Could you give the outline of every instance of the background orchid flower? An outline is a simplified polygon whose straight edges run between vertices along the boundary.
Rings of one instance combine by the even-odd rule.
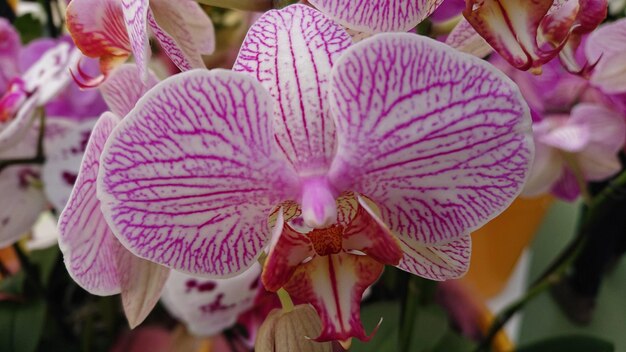
[[[67,269],[71,277],[83,288],[93,294],[102,295],[110,295],[121,293],[124,309],[130,325],[134,327],[142,322],[157,302],[169,273],[165,268],[134,256],[121,245],[111,232],[100,210],[100,203],[96,195],[96,179],[100,166],[100,156],[103,146],[111,132],[120,119],[117,114],[121,116],[126,115],[146,90],[156,84],[157,80],[153,75],[148,76],[147,86],[141,83],[139,70],[134,66],[122,66],[103,84],[102,89],[105,99],[113,111],[104,113],[98,120],[89,139],[75,184],[66,206],[59,218],[58,228],[60,234],[59,243]]]
[[[67,73],[70,66],[76,63],[81,55],[67,43],[61,42],[42,55],[40,59],[22,75],[13,78],[7,90],[0,99],[0,150],[8,148],[20,140],[33,125],[37,109],[45,105],[59,94],[67,86],[71,79]]]
[[[592,84],[608,94],[626,93],[626,19],[622,19],[615,22],[606,24],[602,26],[597,30],[590,34],[585,46],[585,52],[588,60],[592,62],[598,62],[590,78]]]
[[[104,76],[89,80],[87,84],[99,84],[116,67],[125,61],[132,54],[144,80],[148,79],[147,64],[151,53],[149,45],[148,27],[172,62],[181,70],[204,67],[201,55],[213,52],[215,45],[215,36],[212,21],[194,0],[185,0],[173,2],[168,0],[72,0],[67,9],[68,28],[76,44],[86,56],[100,59],[100,67]]]
[[[355,31],[368,33],[393,32],[405,32],[413,28],[434,12],[444,0],[351,0],[347,1],[341,0],[310,0],[308,1],[320,11],[347,28]]]
[[[608,5],[607,0],[541,0],[537,1],[515,0],[508,1],[494,0],[468,0],[464,15],[467,20],[474,28],[491,46],[496,51],[517,69],[538,71],[542,65],[548,62],[558,55],[566,68],[573,73],[584,69],[573,59],[582,35],[592,31],[606,18]]]
[[[534,122],[533,129],[536,145],[536,155],[529,179],[524,190],[524,194],[530,196],[536,195],[550,191],[561,198],[570,201],[575,200],[581,192],[581,182],[588,181],[600,181],[606,179],[620,171],[622,167],[617,154],[623,148],[626,137],[626,123],[623,115],[599,104],[583,103],[575,106],[569,115],[551,115],[538,122]]]
[[[237,322],[239,315],[251,309],[254,303],[260,287],[259,277],[261,272],[261,265],[254,264],[241,275],[226,279],[208,279],[172,271],[163,289],[161,301],[170,314],[183,322],[191,333],[197,336],[210,336],[215,335],[232,326]]]
[[[438,281],[463,274],[469,259],[469,233],[503,210],[521,190],[532,154],[529,113],[515,85],[490,65],[425,38],[409,34],[379,35],[351,47],[351,37],[339,26],[309,6],[295,5],[265,14],[251,27],[233,70],[240,72],[194,70],[169,78],[150,91],[111,134],[103,150],[98,181],[98,194],[106,221],[122,244],[136,255],[183,272],[219,276],[235,275],[253,264],[270,239],[270,229],[265,225],[272,210],[282,206],[302,214],[301,224],[318,231],[320,243],[335,246],[338,215],[337,197],[350,190],[362,196],[363,215],[369,228],[355,234],[364,240],[350,248],[386,262],[387,258],[368,244],[381,242],[403,250],[400,268]],[[362,268],[355,257],[315,276],[332,286],[312,285],[313,295],[326,310],[318,311],[328,332],[324,338],[343,338],[357,331],[344,322],[357,319],[362,282],[357,281]],[[288,228],[275,225],[276,251]],[[340,275],[348,281],[343,286],[327,276]],[[340,315],[332,314],[339,307],[352,307]],[[287,253],[269,254],[273,256],[292,258]],[[366,199],[374,203],[379,215],[367,203]],[[443,65],[428,65],[435,60]]]
[[[11,79],[15,76],[18,71],[18,57],[21,46],[19,34],[17,32],[6,19],[0,17],[0,92],[4,92],[6,89]]]

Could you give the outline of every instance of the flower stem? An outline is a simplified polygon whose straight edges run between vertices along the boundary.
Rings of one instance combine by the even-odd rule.
[[[284,288],[280,288],[277,292],[278,297],[281,303],[282,307],[285,312],[289,312],[293,310],[294,309],[294,305],[288,293]]]
[[[583,213],[577,234],[568,245],[552,262],[527,290],[524,296],[511,304],[496,316],[489,330],[475,351],[487,351],[497,333],[509,320],[529,302],[544,291],[560,280],[562,276],[578,256],[592,232],[595,224],[606,220],[607,212],[618,202],[623,200],[626,196],[626,169],[615,178],[599,193],[590,200],[587,206],[587,211]]]
[[[405,294],[401,309],[399,333],[399,351],[409,351],[410,349],[414,326],[418,312],[419,304],[419,291],[418,278],[408,273],[402,273],[409,278],[405,278]]]

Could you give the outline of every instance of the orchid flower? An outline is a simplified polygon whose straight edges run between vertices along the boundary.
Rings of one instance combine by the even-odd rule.
[[[9,21],[3,18],[0,18],[0,92],[4,92],[13,76],[18,72],[18,57],[21,47],[19,34],[17,32],[11,25]]]
[[[342,0],[309,0],[309,2],[319,10],[340,24],[351,30],[370,34],[384,32],[389,32],[408,31],[416,26],[434,12],[441,4],[445,0],[352,0],[348,1]]]
[[[358,312],[362,291],[379,275],[385,263],[438,281],[462,275],[467,268],[470,248],[469,233],[503,211],[518,194],[526,177],[533,152],[529,112],[516,86],[493,66],[424,37],[406,33],[380,34],[354,45],[344,29],[312,8],[300,4],[265,13],[249,30],[232,73],[225,70],[193,70],[171,77],[147,92],[134,109],[112,130],[98,162],[87,158],[87,164],[98,164],[97,191],[102,213],[116,238],[135,255],[182,272],[220,277],[232,276],[253,265],[274,234],[263,277],[276,277],[294,293],[314,304],[324,324],[323,339],[365,338]],[[284,281],[290,279],[286,272],[269,272],[270,268],[283,268],[303,278],[301,285]],[[295,261],[312,253],[319,259]],[[298,252],[285,253],[282,248],[292,248]],[[312,228],[306,235],[296,230]],[[67,221],[77,221],[66,214]]]
[[[585,52],[588,59],[593,62],[598,62],[590,78],[592,84],[608,94],[626,93],[626,19],[622,19],[615,22],[604,25],[597,30],[590,34],[585,46]]]
[[[465,18],[473,27],[491,46],[495,50],[511,64],[518,69],[540,72],[541,66],[548,62],[558,55],[566,68],[571,72],[583,72],[586,67],[580,67],[573,57],[583,35],[591,32],[603,21],[607,14],[607,0],[540,0],[536,1],[518,0],[467,0],[467,4],[464,14]]]
[[[201,55],[213,52],[215,45],[215,36],[212,22],[199,5],[193,0],[170,1],[162,0],[72,0],[67,9],[68,28],[77,45],[86,57],[99,58],[102,76],[89,80],[85,85],[95,85],[101,83],[111,71],[125,61],[132,53],[139,69],[143,80],[148,80],[147,65],[150,55],[148,36],[149,27],[163,49],[175,65],[182,70],[204,67]],[[79,74],[84,78],[88,78],[79,68]]]
[[[561,198],[570,201],[575,200],[583,189],[581,182],[588,181],[599,181],[604,180],[620,171],[622,167],[617,154],[623,148],[626,137],[626,124],[623,115],[612,110],[602,105],[589,103],[583,103],[575,106],[570,115],[551,115],[539,122],[534,123],[533,127],[536,144],[536,155],[529,179],[524,190],[524,195],[531,196],[550,191]]]
[[[157,302],[169,273],[166,268],[136,257],[124,248],[111,232],[100,210],[100,203],[96,195],[96,180],[100,167],[100,156],[103,146],[111,132],[120,119],[118,116],[124,116],[132,109],[136,102],[146,91],[157,83],[157,79],[150,73],[147,81],[143,85],[138,67],[125,65],[112,73],[109,79],[101,86],[101,90],[112,111],[104,113],[97,122],[87,144],[74,187],[65,208],[59,218],[59,243],[69,275],[82,287],[94,295],[110,295],[121,293],[124,309],[130,325],[134,327],[142,322]]]
[[[0,248],[12,244],[29,231],[41,213],[50,204],[57,209],[62,209],[73,184],[73,175],[80,164],[84,147],[83,141],[90,131],[94,121],[84,117],[81,121],[70,120],[60,116],[47,116],[44,129],[37,114],[51,103],[59,100],[59,96],[67,90],[67,84],[71,81],[67,67],[77,61],[79,53],[71,48],[69,44],[61,41],[50,45],[43,54],[38,50],[33,50],[31,46],[21,49],[21,54],[30,55],[38,52],[39,57],[23,75],[12,78],[12,82],[8,90],[0,100],[0,113],[4,118],[0,127],[0,159],[5,163],[14,160],[23,161],[14,165],[4,163],[0,170],[0,188],[4,190],[4,198],[8,203],[0,207]],[[38,146],[39,142],[46,151],[46,161],[42,167],[35,160],[41,152]],[[78,100],[83,99],[83,94],[77,94],[67,98]]]
[[[208,279],[172,271],[163,289],[161,301],[169,312],[173,316],[184,322],[188,331],[197,336],[211,336],[219,333],[235,324],[241,314],[252,308],[259,289],[259,276],[261,272],[261,265],[255,264],[240,275],[226,279]]]

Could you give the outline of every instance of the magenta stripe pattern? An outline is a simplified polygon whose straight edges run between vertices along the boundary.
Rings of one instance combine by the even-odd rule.
[[[263,15],[250,29],[234,66],[235,71],[244,72],[258,80],[267,89],[275,100],[274,121],[276,141],[290,162],[301,172],[325,171],[330,164],[335,151],[335,130],[333,122],[328,113],[328,84],[331,67],[340,55],[351,43],[351,38],[341,27],[331,21],[319,12],[307,6],[293,5],[278,11],[270,11]]]
[[[130,112],[137,102],[147,91],[158,83],[158,80],[152,71],[148,71],[148,77],[146,81],[142,82],[139,70],[136,65],[130,64],[124,64],[112,72],[105,82],[99,88],[105,101],[112,112],[121,117],[125,116]]]
[[[100,165],[99,161],[102,149],[109,135],[119,120],[114,114],[107,112],[100,117],[94,129],[87,145],[84,158],[75,184],[66,207],[60,215],[58,226],[60,235],[59,245],[64,257],[64,262],[71,277],[83,288],[93,294],[102,295],[110,295],[120,293],[120,276],[117,264],[117,259],[119,252],[124,250],[109,228],[100,210],[100,203],[96,196],[96,180]]]
[[[329,175],[332,183],[340,189],[350,189],[365,195],[380,206],[383,219],[396,234],[426,245],[441,244],[463,237],[503,211],[519,193],[527,175],[533,151],[530,114],[516,86],[502,73],[475,57],[460,53],[439,42],[413,34],[396,33],[379,35],[354,45],[342,56],[333,69],[331,80],[330,105],[337,124],[338,150]]]
[[[104,150],[98,184],[98,193],[107,221],[120,241],[136,255],[182,272],[223,276],[242,272],[254,262],[268,239],[267,217],[273,205],[293,196],[297,178],[275,148],[270,116],[271,98],[258,82],[244,74],[217,69],[212,71],[192,70],[172,77],[150,90],[113,133]]]
[[[444,0],[310,0],[308,1],[321,11],[336,21],[348,28],[362,32],[371,33],[403,31],[407,31],[414,27],[433,13]]]

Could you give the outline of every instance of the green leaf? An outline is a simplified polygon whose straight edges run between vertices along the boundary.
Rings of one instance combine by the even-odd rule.
[[[26,44],[35,39],[39,38],[43,36],[43,24],[35,17],[30,13],[17,17],[13,24],[14,26],[20,34],[21,38],[23,44]]]
[[[470,352],[475,350],[476,344],[470,340],[456,333],[450,331],[444,335],[444,336],[434,348],[432,351],[435,352]]]
[[[51,274],[54,269],[60,254],[59,247],[55,245],[45,249],[32,251],[30,255],[30,259],[31,263],[37,266],[39,270],[39,279],[41,283],[44,287],[47,287],[50,279]]]
[[[371,332],[382,317],[383,321],[374,337],[367,343],[356,340],[353,341],[351,351],[364,352],[398,351],[398,338],[399,302],[378,302],[363,307],[361,311],[361,318],[364,326],[367,332]],[[424,306],[420,306],[415,321],[411,343],[410,352],[422,352],[431,351],[440,344],[442,340],[450,330],[447,316],[444,310],[440,306],[433,304]]]
[[[36,299],[24,303],[8,302],[0,302],[0,350],[4,351],[21,352],[34,352],[37,348],[42,332],[45,320],[46,310],[45,302],[41,299]]]
[[[567,336],[562,336],[550,338],[521,347],[516,352],[614,352],[615,348],[614,344],[596,337],[581,335],[569,335]]]

